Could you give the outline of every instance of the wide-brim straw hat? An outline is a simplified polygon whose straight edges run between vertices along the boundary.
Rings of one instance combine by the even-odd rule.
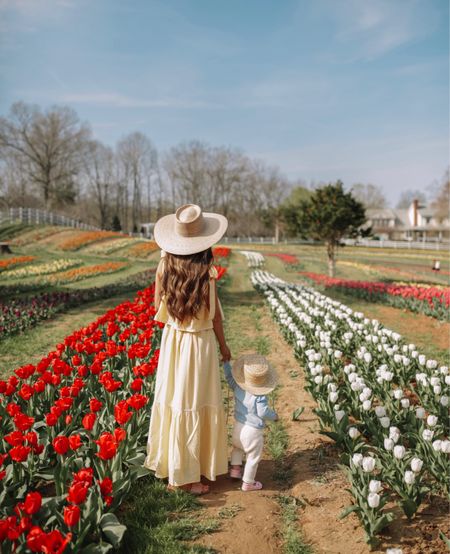
[[[278,380],[277,375],[275,370],[264,356],[256,354],[247,354],[237,359],[232,367],[232,375],[239,386],[243,389],[255,395],[263,395],[271,393],[276,385]]]
[[[163,250],[172,254],[185,255],[197,253],[207,249],[220,240],[227,230],[228,225],[228,221],[226,217],[220,214],[215,213],[203,212],[199,205],[191,204],[186,204],[179,207],[174,214],[170,214],[162,217],[156,222],[154,229],[154,238],[159,247]]]

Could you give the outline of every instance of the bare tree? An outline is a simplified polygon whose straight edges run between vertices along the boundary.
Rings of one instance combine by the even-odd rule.
[[[450,168],[446,170],[446,171],[442,179],[436,195],[431,204],[432,208],[433,208],[435,213],[435,217],[441,222],[447,219],[450,219]]]
[[[413,190],[409,189],[402,192],[397,203],[396,208],[400,209],[404,209],[409,208],[413,200],[417,199],[423,205],[426,201],[426,194],[419,190]]]
[[[128,135],[119,142],[117,150],[122,170],[120,192],[123,204],[122,209],[125,210],[127,217],[129,196],[131,199],[131,225],[133,230],[136,230],[142,218],[142,210],[143,190],[144,184],[148,189],[148,199],[150,196],[150,187],[152,175],[157,173],[154,163],[157,159],[156,155],[156,151],[150,140],[143,134],[139,132],[135,132]]]
[[[97,222],[102,229],[107,228],[110,221],[111,203],[112,195],[116,181],[115,155],[112,149],[97,141],[92,141],[90,145],[89,152],[85,159],[85,166],[87,181],[89,192],[95,202]]]
[[[383,208],[387,206],[387,201],[385,196],[380,186],[372,184],[357,183],[352,186],[350,190],[354,198],[363,204],[365,208]]]
[[[21,170],[25,179],[32,185],[36,185],[41,193],[44,207],[48,208],[52,205],[58,205],[73,201],[76,195],[77,185],[76,179],[80,171],[90,135],[90,130],[87,125],[81,123],[73,110],[67,107],[53,107],[43,113],[38,107],[28,105],[22,102],[18,102],[12,105],[9,116],[0,118],[0,155],[4,160],[15,156],[20,162]]]

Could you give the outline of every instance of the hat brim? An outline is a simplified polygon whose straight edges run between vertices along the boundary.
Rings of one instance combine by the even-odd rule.
[[[212,246],[222,238],[226,231],[228,226],[228,222],[227,218],[220,214],[203,212],[203,225],[202,229],[196,236],[190,237],[185,237],[180,235],[175,232],[175,214],[171,214],[164,216],[157,221],[154,228],[154,240],[162,250],[173,254],[184,255],[192,254],[203,251]]]
[[[233,378],[242,389],[255,395],[255,396],[268,394],[274,390],[278,382],[278,377],[276,372],[272,365],[268,363],[269,369],[266,381],[263,386],[253,386],[245,382],[244,365],[247,361],[248,357],[244,355],[237,359],[234,363],[231,370]]]

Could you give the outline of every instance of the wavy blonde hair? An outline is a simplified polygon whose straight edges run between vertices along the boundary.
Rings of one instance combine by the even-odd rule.
[[[181,322],[186,319],[196,318],[204,300],[209,310],[209,282],[210,276],[209,271],[212,265],[213,259],[212,248],[200,252],[190,255],[178,255],[167,253],[164,257],[164,269],[161,281],[161,293],[165,295],[167,310],[172,317]]]

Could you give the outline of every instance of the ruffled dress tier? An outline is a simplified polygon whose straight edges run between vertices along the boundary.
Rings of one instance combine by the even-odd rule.
[[[144,466],[154,471],[157,478],[168,478],[170,484],[177,486],[200,481],[201,475],[214,482],[216,476],[228,472],[226,423],[223,402],[216,340],[212,321],[215,314],[215,292],[217,272],[213,266],[210,271],[209,302],[210,310],[204,303],[197,317],[181,323],[173,319],[168,312],[164,294],[154,320],[166,323],[162,334],[147,446],[147,453]],[[219,300],[218,305],[223,318],[223,311]]]

